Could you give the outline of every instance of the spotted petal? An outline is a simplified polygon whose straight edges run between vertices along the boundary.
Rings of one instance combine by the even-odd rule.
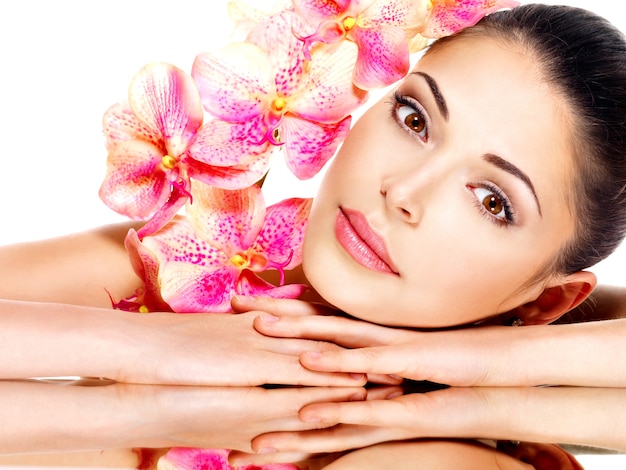
[[[143,140],[149,142],[163,150],[162,156],[166,150],[163,144],[160,132],[153,130],[140,121],[133,112],[128,102],[114,104],[104,113],[103,120],[103,129],[106,140],[107,148],[122,141],[135,140]]]
[[[301,18],[291,11],[285,11],[270,18],[258,24],[250,33],[247,40],[257,45],[267,52],[274,71],[274,77],[275,89],[279,96],[290,96],[298,87],[303,73],[305,62],[301,42],[291,31],[304,31],[304,24]]]
[[[428,17],[429,11],[430,0],[377,0],[363,10],[359,16],[358,26],[361,28],[378,28],[382,26],[396,26],[402,28],[410,28],[421,27]]]
[[[214,271],[210,271],[204,267],[183,262],[170,262],[163,266],[160,274],[161,280],[161,294],[174,311],[178,313],[223,313],[232,311],[230,301],[235,291],[236,282],[239,272],[235,267],[226,265]]]
[[[216,119],[210,120],[202,126],[189,148],[189,154],[196,160],[214,166],[224,167],[243,164],[265,153],[269,147],[269,142],[263,142],[266,131],[262,115],[246,122],[232,123]]]
[[[229,44],[214,52],[207,52],[199,54],[194,60],[192,74],[198,86],[204,108],[211,115],[230,122],[242,122],[257,116],[264,111],[268,93],[273,93],[275,89],[273,68],[267,53],[260,47],[251,43],[242,42]]]
[[[264,252],[270,261],[281,265],[285,269],[291,269],[302,263],[302,245],[312,200],[299,198],[287,199],[268,207],[264,225],[258,237],[256,244],[260,251]],[[288,264],[284,264],[288,260]]]
[[[162,298],[167,302],[174,311],[179,313],[192,312],[228,311],[231,293],[234,288],[238,273],[234,270],[225,268],[228,261],[227,254],[198,237],[187,220],[181,216],[177,216],[158,233],[143,238],[142,243],[143,250],[149,250],[158,266],[158,284]]]
[[[474,25],[484,16],[500,9],[505,8],[513,8],[520,3],[514,0],[459,0],[452,2],[445,0],[433,0],[433,7],[429,18],[421,34],[426,37],[433,38],[437,38],[449,35],[466,27]]]
[[[189,75],[173,65],[162,63],[153,63],[143,67],[133,78],[129,88],[129,105],[139,120],[146,124],[152,131],[160,133],[164,139],[168,154],[177,157],[185,151],[189,142],[203,121],[203,111],[198,92],[193,79]]]
[[[285,143],[282,147],[288,168],[292,171],[295,176],[302,180],[311,178],[317,174],[325,164],[334,154],[339,145],[346,137],[350,127],[350,116],[335,124],[319,124],[291,115],[285,115],[281,128]]]
[[[192,228],[201,238],[231,256],[252,246],[262,228],[266,212],[263,196],[259,187],[254,185],[245,189],[232,191],[213,187],[202,184],[194,184],[192,188],[193,203],[188,203],[186,210]]]
[[[410,63],[409,45],[404,32],[401,28],[393,26],[380,26],[374,29],[368,29],[356,28],[351,32],[351,36],[358,46],[358,57],[354,73],[354,84],[362,89],[367,90],[385,87],[401,79],[409,72]]]
[[[99,192],[100,197],[108,207],[121,214],[133,219],[146,219],[153,215],[159,207],[165,203],[169,194],[169,183],[159,165],[162,157],[161,149],[148,142],[139,140],[130,140],[121,142],[111,147],[109,153],[107,161],[107,172]]]
[[[313,53],[309,71],[305,76],[305,81],[297,94],[292,97],[290,108],[292,112],[310,120],[325,123],[336,123],[351,113],[367,99],[367,93],[355,87],[352,82],[354,68],[358,53],[356,45],[350,41],[342,41],[332,45],[315,48]]]
[[[363,1],[353,0],[322,1],[314,0],[292,0],[295,11],[312,22],[317,22],[330,19],[338,19],[346,13],[349,8],[351,11],[355,10],[359,11],[367,6],[367,4],[372,3],[373,0],[367,0]]]

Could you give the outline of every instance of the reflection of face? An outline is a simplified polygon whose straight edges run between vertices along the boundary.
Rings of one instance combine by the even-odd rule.
[[[397,93],[373,106],[355,126],[327,172],[314,203],[304,247],[304,270],[313,287],[330,303],[356,317],[381,324],[423,327],[447,326],[471,322],[508,310],[536,298],[546,284],[520,289],[544,266],[551,261],[573,233],[574,222],[566,198],[572,158],[568,149],[568,129],[564,103],[541,80],[530,56],[490,38],[459,39],[424,57],[416,69],[397,89]]]

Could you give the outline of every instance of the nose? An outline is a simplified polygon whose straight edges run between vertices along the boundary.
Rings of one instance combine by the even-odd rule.
[[[417,179],[415,174],[405,173],[387,177],[381,182],[380,193],[385,199],[385,203],[388,209],[394,216],[398,217],[405,222],[413,225],[418,224],[422,216],[424,199],[420,197],[423,187]]]

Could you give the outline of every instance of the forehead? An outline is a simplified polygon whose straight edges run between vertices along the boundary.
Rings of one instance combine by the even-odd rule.
[[[531,51],[511,42],[484,36],[468,36],[453,40],[427,53],[417,65],[416,70],[428,73],[436,81],[449,109],[451,129],[458,133],[464,133],[469,150],[479,154],[491,152],[509,160],[529,175],[536,188],[539,199],[551,203],[558,202],[559,210],[570,207],[575,172],[573,113],[560,91],[547,81],[537,59]]]

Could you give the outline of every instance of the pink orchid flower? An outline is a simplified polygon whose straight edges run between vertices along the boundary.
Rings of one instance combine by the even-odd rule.
[[[366,100],[367,94],[353,86],[351,76],[357,53],[356,48],[346,45],[313,51],[310,63],[302,55],[302,43],[290,32],[305,26],[301,18],[291,11],[284,11],[256,25],[245,42],[232,43],[213,53],[203,53],[197,56],[191,73],[196,81],[205,111],[217,118],[206,125],[216,129],[211,140],[205,143],[218,155],[227,154],[240,158],[250,152],[256,155],[269,155],[279,145],[290,169],[299,179],[308,179],[315,175],[335,152],[340,142],[345,138],[350,126],[350,113]]]
[[[429,38],[440,38],[454,33],[464,28],[472,26],[478,22],[481,18],[500,9],[507,8],[512,8],[520,4],[514,0],[432,0],[432,8],[427,22],[421,33],[422,36]]]
[[[214,470],[298,470],[298,466],[291,464],[276,464],[254,465],[248,465],[233,467],[228,463],[228,456],[231,451],[224,449],[207,449],[185,448],[172,448],[162,457],[158,461],[158,470],[174,470],[191,469]]]
[[[160,298],[176,312],[230,312],[230,300],[234,294],[269,296],[280,298],[297,298],[304,290],[304,285],[284,285],[284,271],[301,264],[301,248],[311,199],[288,199],[266,208],[260,188],[255,185],[242,190],[226,190],[202,184],[195,184],[192,188],[193,204],[187,204],[185,217],[178,215],[159,231],[140,240],[135,231],[129,231],[126,242],[134,269],[145,282],[145,296],[158,306]],[[278,270],[280,277],[280,286],[275,286],[260,278],[257,274],[269,269]]]
[[[210,184],[231,188],[245,187],[260,179],[265,171],[265,161],[258,162],[252,158],[235,160],[213,155],[202,143],[212,131],[201,128],[204,113],[197,88],[190,75],[172,65],[164,63],[153,63],[142,68],[134,77],[129,88],[128,101],[114,105],[105,112],[103,125],[108,153],[107,172],[99,193],[102,200],[115,211],[130,218],[142,220],[153,218],[152,222],[142,228],[142,234],[153,232],[166,223],[184,204],[189,195],[190,177],[196,178]]]
[[[428,15],[430,0],[344,0],[338,1],[292,0],[296,12],[318,26],[315,32],[309,35],[302,35],[306,52],[314,50],[313,46],[319,42],[330,44],[347,39],[357,44],[359,53],[353,79],[356,86],[365,90],[369,90],[390,85],[405,76],[410,69],[409,39],[419,32]]]

